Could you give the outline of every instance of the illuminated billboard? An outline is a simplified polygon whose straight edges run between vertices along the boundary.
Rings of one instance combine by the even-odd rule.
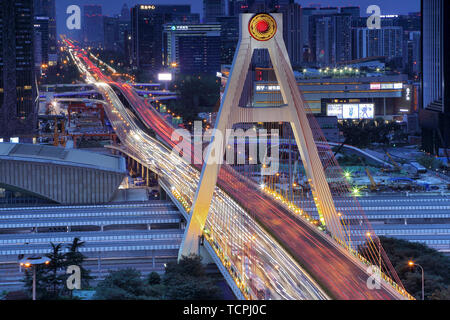
[[[158,76],[158,80],[161,81],[171,81],[172,79],[172,74],[170,73],[159,73]]]
[[[373,119],[374,117],[374,104],[359,104],[359,119]]]
[[[344,104],[343,103],[342,108],[343,119],[359,119],[358,104]]]
[[[335,116],[339,119],[342,119],[342,104],[331,104],[327,105],[327,115],[330,116]]]
[[[386,90],[399,89],[403,89],[403,83],[370,83],[370,90]]]
[[[327,116],[335,116],[339,119],[374,119],[374,103],[361,103],[359,104],[327,104]]]

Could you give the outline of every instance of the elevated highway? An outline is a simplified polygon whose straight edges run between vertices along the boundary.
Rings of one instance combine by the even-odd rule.
[[[383,280],[379,290],[370,290],[367,285],[368,276],[367,267],[336,244],[326,235],[304,221],[295,218],[289,210],[258,190],[258,186],[226,166],[222,166],[219,182],[216,188],[205,232],[205,236],[216,254],[246,298],[257,298],[256,280],[263,285],[273,299],[401,299],[405,297]],[[170,186],[172,192],[188,213],[197,187],[199,176],[199,167],[190,165],[168,148],[174,146],[172,139],[173,130],[151,106],[145,104],[129,85],[113,82],[96,68],[86,57],[79,53],[74,59],[89,83],[95,83],[111,106],[105,110],[122,143],[122,149],[127,155],[139,160],[166,181]],[[142,130],[142,125],[154,132],[159,139],[154,138]]]

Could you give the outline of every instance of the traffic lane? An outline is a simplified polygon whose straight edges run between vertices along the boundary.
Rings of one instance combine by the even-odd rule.
[[[367,292],[368,289],[364,280],[368,276],[364,272],[346,257],[339,252],[335,253],[336,249],[319,237],[312,236],[310,230],[307,231],[299,225],[300,221],[296,220],[292,220],[289,213],[283,212],[274,207],[272,203],[256,195],[254,190],[245,187],[241,189],[237,188],[232,189],[241,191],[238,193],[234,192],[235,198],[248,207],[249,205],[258,215],[261,222],[269,229],[271,229],[286,246],[291,249],[309,270],[313,270],[322,283],[328,283],[327,287],[331,290],[336,297],[343,299],[389,299],[393,298],[391,294],[382,290],[377,290],[383,292]],[[156,120],[152,124],[148,123],[154,129],[156,124],[157,131],[168,143],[174,145],[169,136],[173,130],[160,117],[152,115],[147,108],[144,113],[147,121]],[[139,98],[129,99],[142,108],[142,103]],[[242,194],[244,189],[249,197],[242,198]],[[253,200],[258,198],[259,202],[255,204]],[[133,96],[129,91],[127,96]],[[292,239],[298,240],[294,243]],[[231,188],[226,188],[229,192]]]
[[[339,299],[394,299],[390,293],[383,289],[375,291],[368,289],[366,283],[368,275],[340,252],[335,253],[336,249],[319,237],[314,236],[312,232],[299,224],[297,219],[293,220],[290,213],[283,212],[269,201],[257,195],[255,191],[249,188],[237,179],[233,181],[226,181],[234,176],[226,171],[225,167],[221,167],[221,173],[218,180],[220,187],[232,194],[235,199],[255,213],[261,223],[268,229],[287,247],[296,255],[300,263],[310,272]],[[166,133],[172,131],[168,128],[164,128],[165,124],[163,120],[156,116],[147,108],[143,113],[152,129],[156,123],[159,132],[164,132],[163,137],[170,144],[174,145]],[[150,118],[156,121],[151,123]],[[233,188],[228,187],[231,183]]]
[[[308,227],[300,225],[302,222],[288,218],[276,208],[270,208],[269,204],[265,210],[255,208],[257,213],[257,217],[290,251],[294,253],[300,263],[308,271],[318,279],[318,281],[331,291],[332,295],[339,299],[393,299],[394,297],[388,292],[383,289],[379,290],[368,290],[366,283],[368,278],[367,274],[331,245],[318,237],[313,236]],[[257,206],[261,208],[261,201]]]
[[[316,277],[320,283],[330,290],[331,294],[339,299],[393,299],[392,294],[384,289],[376,290],[368,290],[366,283],[368,275],[352,261],[345,256],[320,236],[316,236],[304,222],[293,218],[290,213],[285,212],[260,195],[249,198],[243,198],[241,194],[246,194],[245,185],[235,188],[229,188],[229,192],[233,192],[233,196],[238,198],[239,202],[243,201],[250,210],[265,227],[295,255],[300,263],[308,272]]]

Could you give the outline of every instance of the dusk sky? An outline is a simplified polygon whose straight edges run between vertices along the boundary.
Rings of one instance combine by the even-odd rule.
[[[383,14],[406,14],[410,12],[420,11],[420,0],[335,0],[297,0],[296,2],[303,6],[307,7],[313,4],[319,4],[323,7],[330,6],[361,6],[361,14],[364,15],[366,10],[369,5],[379,5]],[[76,4],[81,6],[85,4],[102,4],[103,15],[110,15],[119,14],[124,3],[127,3],[130,8],[136,4],[191,4],[191,11],[202,14],[202,6],[203,0],[155,0],[151,1],[139,0],[58,0],[56,3],[58,17],[67,17],[66,9],[69,5]],[[58,19],[58,32],[65,32],[65,18],[63,19]]]

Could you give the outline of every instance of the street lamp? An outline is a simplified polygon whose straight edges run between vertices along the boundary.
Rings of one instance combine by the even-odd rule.
[[[412,269],[414,266],[418,266],[421,270],[422,278],[422,300],[424,300],[424,270],[422,266],[418,264],[413,261],[410,260],[408,263],[408,264]]]
[[[41,265],[47,265],[50,263],[50,259],[46,257],[36,256],[33,256],[19,260],[20,266],[26,268],[32,268],[33,275],[32,292],[32,300],[36,300],[36,266]]]

